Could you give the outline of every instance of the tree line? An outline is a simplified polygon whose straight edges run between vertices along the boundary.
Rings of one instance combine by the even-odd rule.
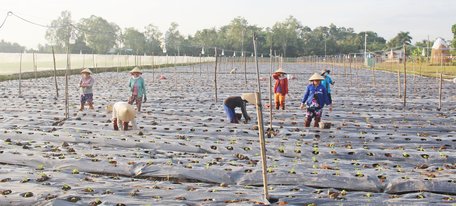
[[[48,44],[38,45],[38,52],[50,52],[52,45],[57,52],[65,52],[68,47],[71,53],[119,54],[180,55],[200,56],[203,47],[207,49],[206,55],[214,55],[208,52],[215,47],[226,49],[224,55],[234,55],[241,56],[233,51],[253,51],[252,34],[256,33],[259,47],[257,49],[261,54],[268,55],[271,48],[274,55],[280,55],[288,57],[315,55],[333,55],[353,53],[363,53],[364,49],[365,37],[367,44],[367,50],[371,52],[397,48],[405,44],[410,45],[412,40],[410,33],[401,31],[393,38],[388,41],[373,31],[365,31],[356,33],[353,28],[339,27],[333,24],[326,26],[320,26],[313,29],[304,25],[292,15],[282,21],[277,22],[271,27],[264,28],[249,24],[244,17],[236,17],[227,25],[199,30],[193,35],[183,35],[179,30],[179,25],[173,22],[163,34],[156,25],[150,24],[144,27],[144,33],[132,27],[122,29],[116,24],[98,16],[93,15],[87,18],[82,18],[77,22],[73,22],[70,11],[63,11],[59,17],[51,22],[46,32],[46,38]],[[23,50],[21,45],[0,41],[0,52],[15,52]],[[433,43],[426,40],[416,42],[416,46],[426,46]],[[451,29],[456,38],[456,23]],[[455,37],[452,43],[453,47],[456,47]]]

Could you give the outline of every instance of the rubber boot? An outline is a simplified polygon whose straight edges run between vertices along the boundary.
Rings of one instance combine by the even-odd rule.
[[[319,123],[321,119],[321,117],[315,117],[314,126],[315,127],[319,127]]]
[[[93,104],[94,103],[88,103],[89,107],[89,109],[94,109]]]
[[[275,102],[275,109],[278,110],[279,110],[279,106],[280,106],[279,102]]]
[[[128,122],[123,122],[123,126],[125,132],[126,131],[128,130]]]
[[[139,113],[141,110],[141,102],[136,102],[137,110]]]
[[[80,107],[79,111],[83,111],[84,109],[84,104],[81,104]]]
[[[306,117],[304,124],[305,127],[310,127],[311,119],[310,117]]]
[[[285,105],[284,104],[281,106],[282,110],[285,110]]]
[[[119,129],[117,122],[117,119],[114,119],[113,122],[113,126],[115,131],[118,131]]]

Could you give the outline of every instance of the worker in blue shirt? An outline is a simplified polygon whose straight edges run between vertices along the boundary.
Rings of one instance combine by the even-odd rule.
[[[306,91],[302,99],[300,108],[302,109],[306,108],[305,127],[309,127],[311,122],[313,118],[315,118],[314,123],[314,127],[318,127],[321,120],[322,112],[323,107],[329,104],[328,96],[327,92],[325,88],[321,83],[324,78],[320,75],[318,73],[314,73],[308,80],[312,83],[307,86]]]

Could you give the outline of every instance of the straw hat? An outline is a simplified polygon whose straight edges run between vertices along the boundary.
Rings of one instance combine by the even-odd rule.
[[[85,73],[92,74],[91,70],[87,68],[86,68],[82,70],[81,73]]]
[[[243,93],[241,96],[242,99],[247,101],[248,102],[252,104],[256,104],[256,100],[255,93]]]
[[[125,104],[125,106],[118,108],[117,115],[117,116],[121,121],[128,122],[134,119],[135,118],[136,112],[134,108],[129,104]]]
[[[134,67],[130,72],[131,73],[138,73],[142,74],[142,72],[138,67]]]
[[[279,68],[279,69],[274,72],[276,73],[287,73],[281,68]]]
[[[323,74],[328,73],[329,75],[330,71],[329,69],[324,69],[321,71],[321,75],[325,75]]]
[[[318,80],[324,80],[324,79],[320,74],[316,73],[314,73],[309,79],[309,81]]]

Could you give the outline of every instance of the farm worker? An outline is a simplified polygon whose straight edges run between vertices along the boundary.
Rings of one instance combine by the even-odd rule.
[[[108,106],[108,111],[112,109],[112,119],[114,130],[119,130],[119,126],[121,126],[121,130],[127,131],[129,122],[131,122],[133,129],[137,129],[136,123],[135,120],[136,112],[134,108],[127,102],[117,102],[111,106]]]
[[[285,110],[285,97],[288,93],[288,80],[286,74],[286,72],[281,68],[279,68],[279,69],[275,71],[273,75],[272,75],[275,80],[274,91],[275,107],[278,111],[279,107],[283,110]]]
[[[88,104],[90,109],[94,109],[93,104],[93,92],[92,88],[94,83],[94,78],[91,77],[91,73],[90,69],[86,68],[81,71],[81,78],[79,82],[80,92],[81,93],[80,98],[80,107],[79,111],[83,111],[84,110],[84,106],[87,101]]]
[[[324,79],[321,83],[326,89],[328,94],[329,104],[329,111],[332,111],[332,101],[331,94],[331,90],[330,88],[332,84],[333,86],[335,82],[332,79],[329,74],[330,72],[330,70],[328,69],[324,69],[321,74],[324,78]]]
[[[256,103],[255,94],[253,93],[245,93],[240,96],[231,96],[229,97],[224,100],[224,109],[227,115],[228,119],[230,123],[239,123],[239,120],[244,116],[245,121],[244,122],[244,123],[248,123],[251,119],[248,115],[246,111],[246,103],[248,102],[254,104]],[[239,114],[235,113],[235,109],[236,107],[240,107],[243,115]]]
[[[314,127],[318,127],[322,114],[322,110],[324,106],[329,104],[327,92],[325,88],[321,83],[324,78],[320,75],[318,73],[314,73],[308,80],[312,83],[307,86],[306,91],[302,99],[300,108],[302,109],[306,108],[305,127],[309,127],[313,117],[315,118],[314,123]]]
[[[141,110],[141,106],[142,102],[146,103],[147,99],[146,94],[145,83],[144,79],[141,77],[142,73],[142,71],[137,67],[135,67],[130,71],[131,77],[129,81],[129,87],[131,92],[132,92],[130,97],[128,101],[129,104],[133,104],[134,101],[136,103],[137,111],[140,112]]]

